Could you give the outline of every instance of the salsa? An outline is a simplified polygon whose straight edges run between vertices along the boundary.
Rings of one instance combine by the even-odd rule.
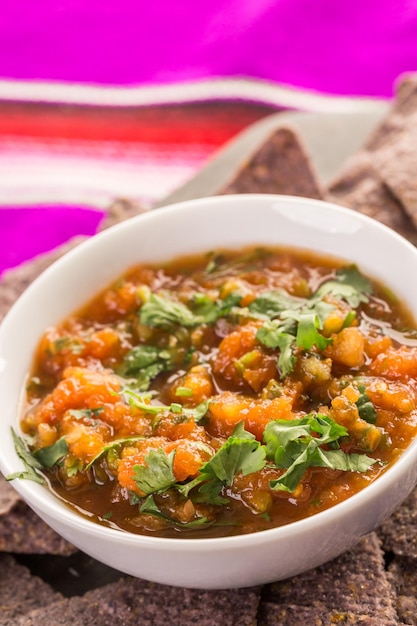
[[[255,532],[300,520],[339,503],[367,486],[396,461],[417,433],[417,337],[413,319],[388,289],[361,274],[355,266],[305,251],[252,247],[240,250],[223,250],[174,260],[158,266],[144,265],[133,268],[63,322],[44,331],[28,381],[22,421],[23,439],[15,435],[17,448],[28,468],[20,475],[44,482],[71,507],[99,523],[132,532],[167,537],[213,537]]]

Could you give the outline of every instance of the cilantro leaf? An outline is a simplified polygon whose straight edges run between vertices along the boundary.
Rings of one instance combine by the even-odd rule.
[[[292,348],[294,344],[294,338],[290,335],[286,333],[282,333],[277,346],[280,351],[277,363],[278,363],[278,367],[281,373],[281,377],[283,378],[293,370],[295,362],[295,356],[293,355]]]
[[[203,467],[201,472],[211,477],[219,480],[225,485],[230,486],[236,474],[241,473],[245,476],[256,471],[263,468],[265,457],[265,451],[257,441],[246,438],[240,438],[232,436],[208,462]]]
[[[213,324],[221,317],[227,316],[231,312],[232,308],[238,305],[243,297],[238,292],[231,292],[226,298],[219,300],[214,300],[205,294],[195,293],[189,303],[189,305],[193,313],[201,320],[200,323]]]
[[[236,306],[240,303],[242,296],[237,293],[231,293],[223,300],[214,300],[205,294],[195,293],[189,301],[187,305],[171,297],[167,294],[163,295],[151,294],[149,300],[143,304],[139,312],[139,318],[141,323],[147,326],[164,328],[168,330],[175,326],[180,326],[191,328],[203,324],[214,324],[220,317],[228,315],[234,306]]]
[[[136,386],[141,391],[145,391],[149,388],[151,381],[163,371],[168,371],[173,368],[173,357],[172,352],[166,348],[162,349],[155,346],[147,345],[140,345],[131,349],[125,356],[122,365],[118,368],[117,373],[123,377],[134,376],[136,379]]]
[[[364,454],[351,453],[347,454],[340,450],[321,450],[319,449],[323,457],[326,461],[326,465],[320,465],[322,466],[326,466],[332,469],[347,471],[365,472],[373,465],[378,462],[377,460]]]
[[[68,445],[66,441],[65,437],[61,437],[52,445],[41,448],[32,454],[35,458],[44,468],[49,469],[58,464],[62,461],[65,456],[68,452]]]
[[[322,450],[313,438],[307,445],[300,455],[296,457],[285,473],[279,478],[270,482],[271,488],[286,491],[293,492],[299,483],[308,467],[324,467],[346,471],[358,471],[363,472],[368,470],[373,464],[377,462],[376,460],[363,454],[347,454],[341,450]]]
[[[266,444],[266,457],[275,463],[277,467],[286,470],[279,478],[270,482],[270,488],[293,492],[296,488],[308,467],[325,467],[347,471],[367,471],[377,460],[362,454],[348,454],[339,449],[333,450],[322,449],[323,445],[330,444],[337,447],[340,438],[348,435],[347,429],[328,416],[319,414],[310,414],[302,418],[294,420],[277,420],[267,424],[264,435],[264,440]]]
[[[123,369],[125,374],[131,374],[148,367],[159,361],[168,362],[171,360],[171,352],[165,348],[162,349],[151,345],[139,345],[130,350],[124,357]]]
[[[275,320],[265,322],[263,326],[259,328],[256,334],[256,338],[264,345],[268,348],[280,350],[277,363],[282,378],[292,371],[296,360],[292,350],[295,343],[295,336],[285,330],[286,326]]]
[[[278,367],[283,378],[292,371],[296,360],[293,351],[296,346],[308,352],[314,345],[319,350],[324,350],[332,340],[324,337],[319,331],[323,326],[325,320],[334,307],[334,306],[319,300],[295,298],[282,291],[266,292],[264,301],[262,295],[251,304],[253,311],[262,312],[273,317],[278,316],[278,318],[266,320],[263,325],[257,332],[256,338],[269,349],[279,349]],[[287,304],[291,308],[284,308]]]
[[[133,468],[134,474],[133,479],[140,490],[147,495],[157,492],[165,491],[171,487],[177,482],[173,470],[173,463],[175,455],[175,449],[168,454],[162,449],[151,449],[145,459],[145,465],[135,465]]]
[[[247,307],[250,314],[266,318],[263,327],[258,330],[257,339],[268,348],[281,350],[278,365],[283,377],[292,371],[295,361],[293,354],[294,345],[306,351],[310,350],[314,346],[321,352],[333,341],[320,333],[328,316],[335,309],[334,305],[323,300],[325,296],[329,294],[340,300],[344,300],[355,309],[363,302],[368,302],[368,296],[372,291],[372,286],[369,280],[365,277],[354,267],[339,269],[336,273],[336,279],[325,281],[310,298],[300,298],[292,296],[284,290],[266,291],[262,293]],[[347,313],[342,328],[350,325],[356,314],[354,310]]]
[[[293,420],[278,420],[268,423],[265,429],[264,438],[266,445],[266,454],[268,459],[272,459],[278,467],[283,468],[288,467],[293,458],[305,448],[305,440],[311,438],[313,433],[322,435],[320,442],[322,444],[335,442],[341,437],[349,435],[347,429],[336,422],[328,416],[317,414],[318,415],[310,414],[305,417]]]
[[[15,472],[5,477],[8,482],[17,478],[18,478],[31,480],[40,484],[45,484],[45,480],[38,470],[42,470],[42,465],[31,453],[24,438],[19,436],[12,427],[11,430],[16,452],[17,454],[24,464],[25,470]]]
[[[194,327],[200,323],[200,319],[192,313],[190,309],[183,303],[165,295],[163,296],[152,293],[148,301],[143,304],[139,311],[139,316],[140,322],[146,326],[169,329],[173,326],[178,325],[186,327]]]
[[[313,299],[322,299],[324,295],[329,294],[339,299],[344,299],[352,308],[357,308],[361,303],[365,303],[369,301],[368,297],[372,292],[372,286],[370,281],[360,273],[355,266],[338,269],[336,275],[337,280],[330,280],[323,283],[313,295]]]
[[[191,490],[200,485],[198,492],[201,501],[220,505],[226,503],[227,499],[221,496],[221,492],[224,486],[231,486],[236,475],[241,472],[244,476],[260,470],[265,466],[265,447],[260,444],[251,433],[244,431],[243,423],[237,425],[233,433],[221,447],[200,469],[199,475],[192,481],[184,485],[177,485],[176,488],[184,495],[188,496]]]
[[[283,289],[278,289],[273,291],[267,291],[263,292],[258,296],[249,304],[248,308],[250,312],[267,316],[267,317],[272,319],[279,316],[281,312],[289,310],[294,311],[299,309],[304,305],[305,300],[301,298],[297,298],[291,295]]]
[[[200,403],[194,408],[181,407],[181,412],[187,416],[188,418],[192,418],[198,424],[206,415],[210,404],[210,400],[207,400]]]
[[[312,298],[309,302],[310,309],[316,314],[318,322],[318,328],[323,328],[325,321],[334,310],[335,309],[334,305],[326,302],[322,300],[316,301]]]
[[[361,274],[358,269],[355,265],[351,265],[351,266],[339,269],[335,272],[338,279],[338,281],[345,284],[349,284],[356,289],[360,293],[368,295],[372,293],[372,285],[368,278]]]
[[[91,420],[95,418],[99,415],[104,411],[104,407],[99,407],[91,409],[70,409],[68,412],[71,416],[78,420],[81,419],[86,419]]]
[[[88,470],[102,457],[109,452],[113,450],[117,451],[118,448],[122,447],[127,444],[133,443],[137,441],[141,441],[145,438],[142,436],[129,436],[131,437],[121,438],[113,441],[104,446],[101,450],[88,464],[85,469]]]
[[[283,322],[279,320],[268,320],[257,330],[256,337],[262,344],[271,349],[280,348],[282,340],[282,335],[288,335],[293,342],[295,340],[296,328],[294,320],[287,319]]]
[[[293,370],[295,362],[295,357],[292,350],[296,346],[307,351],[316,346],[318,350],[323,350],[333,341],[321,335],[318,330],[321,326],[319,317],[316,311],[306,309],[299,311],[285,311],[286,318],[282,321],[277,320],[267,321],[257,331],[256,337],[262,344],[271,349],[278,349],[280,352],[278,359],[278,367],[281,373],[281,377],[284,377]]]
[[[84,468],[84,465],[81,459],[74,457],[70,457],[70,458],[66,460],[65,466],[65,470],[67,474],[68,478],[74,476],[80,472],[82,472]]]
[[[241,439],[255,440],[256,439],[254,435],[250,432],[246,430],[244,425],[244,421],[240,421],[242,422],[238,422],[234,428],[231,436],[234,437]]]
[[[189,419],[193,419],[197,423],[205,417],[209,406],[210,401],[208,400],[202,402],[193,408],[185,407],[178,403],[171,403],[171,405],[157,405],[151,404],[145,401],[151,396],[147,395],[141,395],[130,389],[126,388],[122,392],[127,398],[128,403],[132,406],[150,414],[157,415],[163,413],[174,413],[178,415],[183,415]]]
[[[325,337],[319,333],[317,329],[320,328],[320,322],[317,313],[314,311],[299,314],[296,338],[296,343],[298,347],[308,351],[314,346],[316,346],[318,350],[322,351],[333,341]]]
[[[120,392],[126,402],[130,407],[138,409],[147,413],[156,415],[161,412],[166,410],[168,408],[164,405],[155,405],[146,401],[151,398],[151,394],[138,394],[133,390],[129,388],[125,388]]]
[[[65,350],[65,351],[69,351],[75,354],[79,354],[83,352],[84,346],[79,339],[72,337],[68,336],[64,336],[56,339],[52,344],[52,351],[49,347],[46,352],[51,352],[55,354]]]

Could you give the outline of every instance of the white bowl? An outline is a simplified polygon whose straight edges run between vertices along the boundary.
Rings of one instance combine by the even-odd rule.
[[[57,262],[32,284],[9,312],[0,328],[0,469],[5,476],[22,468],[11,438],[11,426],[18,427],[19,407],[23,386],[40,336],[49,325],[59,322],[135,263],[167,260],[183,254],[207,251],[220,247],[241,247],[252,244],[283,245],[314,250],[356,263],[364,273],[385,283],[417,314],[417,290],[410,287],[410,277],[417,275],[417,250],[403,238],[382,225],[355,212],[315,200],[283,196],[261,195],[242,195],[210,198],[187,202],[150,212],[116,226],[84,243]],[[224,588],[249,586],[286,578],[323,563],[349,548],[391,514],[410,492],[417,480],[417,446],[415,441],[394,465],[366,489],[334,507],[303,520],[278,528],[241,536],[204,539],[170,539],[136,535],[98,525],[78,515],[41,485],[21,479],[11,482],[23,498],[51,527],[76,546],[93,557],[125,573],[161,583],[200,588]]]

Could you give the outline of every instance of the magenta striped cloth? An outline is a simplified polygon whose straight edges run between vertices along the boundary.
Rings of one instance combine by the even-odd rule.
[[[89,136],[89,124],[85,126],[86,136],[60,138],[58,129],[54,135],[47,123],[42,127],[18,108],[10,110],[10,101],[19,100],[22,85],[37,87],[38,100],[48,93],[45,82],[51,85],[113,86],[120,90],[176,85],[199,80],[246,77],[277,85],[288,85],[323,94],[349,96],[391,98],[396,79],[405,72],[417,70],[417,0],[352,0],[348,3],[328,0],[213,0],[202,4],[193,0],[156,0],[149,2],[102,0],[43,0],[39,4],[30,0],[7,1],[0,11],[0,273],[38,254],[52,249],[75,235],[95,233],[103,213],[103,203],[71,201],[71,193],[78,184],[89,191],[91,197],[99,195],[92,176],[109,188],[123,187],[128,198],[132,190],[152,200],[182,184],[212,155],[206,146],[200,146],[201,126],[192,127],[198,138],[194,141],[190,131],[162,153],[160,139],[137,136],[128,153],[127,142],[94,135],[94,143]],[[16,187],[31,188],[45,180],[55,191],[49,200],[33,203],[2,193],[10,190],[14,179]],[[107,107],[104,92],[99,106]],[[224,141],[233,133],[223,132]]]
[[[324,0],[214,0],[208,2],[157,0],[150,2],[103,0],[43,0],[39,2],[20,0],[3,4],[0,16],[0,77],[114,84],[118,85],[168,83],[211,76],[250,76],[330,93],[390,96],[395,78],[403,72],[417,69],[417,0],[351,0],[347,2]]]

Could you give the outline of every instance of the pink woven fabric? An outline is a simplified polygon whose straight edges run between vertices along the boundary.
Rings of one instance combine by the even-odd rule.
[[[61,207],[52,206],[20,209],[12,208],[1,208],[0,213],[0,275],[4,269],[16,266],[46,251],[54,249],[64,242],[77,235],[91,235],[95,233],[100,222],[103,218],[102,212],[87,208]]]
[[[396,79],[404,72],[417,70],[417,0],[352,0],[345,2],[326,0],[215,0],[203,3],[192,0],[156,0],[150,2],[103,0],[43,0],[39,3],[32,0],[6,0],[0,12],[0,79],[94,83],[129,86],[175,84],[196,79],[216,77],[250,77],[309,89],[328,94],[391,97]],[[166,118],[161,117],[161,135],[177,133],[178,143],[175,147],[170,136],[169,150],[161,150],[161,138],[145,132],[148,122],[128,122],[137,135],[129,150],[122,130],[111,137],[90,124],[72,123],[78,134],[66,132],[67,116],[59,121],[60,107],[41,121],[18,107],[0,109],[0,171],[9,186],[12,171],[18,187],[38,184],[46,177],[51,184],[66,180],[71,191],[78,184],[95,194],[92,178],[99,180],[109,195],[118,182],[118,171],[135,184],[122,184],[125,196],[134,197],[138,180],[147,181],[142,194],[152,199],[154,180],[159,193],[168,193],[175,184],[181,185],[220,143],[207,146],[198,124],[176,125],[173,132],[165,129]],[[0,271],[53,248],[76,234],[94,234],[102,213],[81,206],[83,200],[70,207],[63,196],[62,207],[36,206],[6,209],[7,199],[0,198]],[[225,140],[232,136],[218,111],[220,122],[210,117],[209,137],[220,127]],[[117,155],[117,165],[108,166],[109,155]],[[146,165],[138,157],[146,154]]]
[[[117,84],[143,84],[166,83],[213,76],[251,76],[336,94],[391,96],[393,82],[401,72],[417,69],[417,0],[352,0],[345,2],[330,0],[214,0],[205,3],[192,0],[156,0],[149,2],[102,0],[45,0],[41,2],[5,0],[0,16],[0,77]]]

